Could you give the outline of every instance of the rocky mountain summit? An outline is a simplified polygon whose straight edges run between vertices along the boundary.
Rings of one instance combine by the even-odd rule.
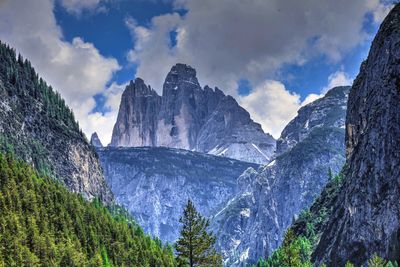
[[[322,127],[344,128],[345,122],[345,116],[347,101],[347,95],[350,87],[337,87],[328,91],[324,98],[315,101],[303,107],[298,111],[298,115],[286,126],[282,132],[280,137],[277,141],[276,155],[280,155],[286,152],[302,141],[306,139],[313,130]]]
[[[346,124],[347,169],[345,173],[344,181],[328,223],[324,230],[320,241],[313,255],[314,260],[318,264],[324,262],[331,266],[342,266],[348,260],[359,266],[363,265],[374,253],[384,258],[392,260],[400,260],[400,204],[399,200],[400,192],[400,85],[400,4],[397,4],[383,22],[373,42],[367,59],[362,65],[358,76],[354,83],[349,96]]]
[[[99,148],[103,147],[103,145],[96,132],[94,132],[91,137],[90,142],[90,144],[94,146],[95,147],[99,147]]]
[[[0,151],[10,153],[30,164],[42,173],[54,177],[64,183],[69,190],[82,194],[89,199],[97,197],[106,202],[113,201],[113,196],[105,181],[97,154],[88,142],[78,125],[71,110],[67,107],[62,97],[43,81],[35,71],[28,60],[24,60],[21,55],[17,56],[14,50],[0,42]]]
[[[118,117],[113,130],[112,140],[110,146],[119,147],[159,146],[184,149],[218,155],[256,163],[265,163],[269,161],[275,149],[275,141],[271,135],[264,133],[260,125],[251,119],[249,113],[238,104],[233,97],[225,95],[219,88],[212,89],[206,85],[203,89],[196,78],[196,70],[185,64],[176,64],[167,75],[163,88],[163,92],[161,97],[149,86],[145,85],[144,81],[138,78],[127,86],[122,96]]]
[[[250,167],[257,168],[256,164],[185,150],[160,147],[120,148],[109,147],[97,149],[103,166],[106,178],[118,202],[125,206],[132,214],[139,225],[143,227],[146,232],[158,237],[165,242],[175,242],[179,234],[179,220],[184,206],[190,198],[202,214],[209,216],[222,204],[229,199],[237,192],[236,179],[243,171]]]
[[[324,97],[309,104],[300,109],[297,116],[284,129],[278,143],[277,157],[267,165],[263,166],[258,169],[250,168],[239,177],[237,181],[239,193],[229,200],[224,207],[213,216],[212,226],[218,238],[218,246],[223,251],[226,266],[243,266],[247,264],[254,263],[259,259],[267,257],[280,245],[285,231],[302,209],[309,206],[324,187],[328,180],[330,170],[335,173],[340,171],[345,161],[345,153],[344,140],[345,132],[344,127],[347,98],[350,87],[338,87],[330,90]]]

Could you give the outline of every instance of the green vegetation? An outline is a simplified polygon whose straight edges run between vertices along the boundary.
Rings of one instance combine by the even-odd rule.
[[[14,50],[0,41],[0,77],[3,84],[6,89],[9,96],[17,96],[21,98],[23,102],[31,100],[32,98],[39,101],[43,106],[43,111],[47,117],[63,122],[64,125],[79,132],[79,126],[75,119],[72,111],[65,103],[59,93],[54,91],[51,86],[48,86],[44,80],[37,74],[29,61],[25,59],[20,55],[17,56],[15,50]]]
[[[32,168],[25,163],[15,160],[11,155],[5,156],[0,154],[0,266],[176,266],[172,246],[163,246],[159,240],[154,240],[144,234],[142,230],[134,224],[123,209],[116,207],[107,208],[97,200],[89,202],[79,195],[69,192],[59,183],[50,178],[41,176]]]
[[[299,217],[296,221],[292,226],[291,229],[293,229],[295,236],[300,236],[306,238],[310,243],[313,251],[318,243],[323,230],[328,222],[329,218],[333,211],[335,202],[342,186],[343,182],[344,173],[346,165],[339,174],[335,175],[329,169],[329,182],[319,196],[314,202],[310,208],[304,210],[300,213]]]
[[[206,231],[209,225],[209,220],[205,218],[197,212],[192,202],[189,199],[185,208],[184,213],[180,220],[183,225],[181,231],[181,236],[175,246],[177,253],[177,261],[179,266],[222,266],[222,257],[218,254],[214,248],[214,245],[216,240],[214,236]]]
[[[261,260],[257,263],[257,267],[312,267],[311,260],[312,247],[310,241],[306,238],[302,236],[296,237],[292,229],[289,229],[286,233],[281,247],[274,251],[272,255],[266,260]]]
[[[60,175],[60,166],[54,164],[55,159],[53,158],[56,148],[60,150],[67,149],[65,144],[72,140],[83,143],[87,142],[86,138],[80,129],[72,111],[66,104],[58,92],[56,92],[37,74],[29,61],[25,59],[20,55],[16,55],[16,51],[0,41],[0,96],[2,108],[0,110],[1,127],[2,129],[0,136],[0,152],[11,153],[23,160],[32,164],[41,174],[55,177]]]
[[[325,227],[334,208],[334,204],[336,200],[344,181],[344,173],[347,167],[345,165],[339,174],[334,175],[330,169],[328,174],[330,178],[329,182],[319,196],[314,202],[310,208],[304,210],[300,213],[299,217],[287,231],[281,246],[276,250],[272,254],[268,259],[260,259],[255,267],[309,267],[313,266],[311,256],[319,241],[322,231]],[[388,262],[375,254],[368,262],[368,267],[398,267],[397,263]],[[345,267],[351,267],[355,266],[351,262],[347,262]],[[324,263],[321,267],[325,266]]]
[[[330,178],[329,182],[320,195],[309,209],[305,209],[300,213],[299,217],[291,227],[287,231],[281,246],[266,260],[262,259],[257,263],[257,267],[266,267],[313,266],[311,262],[311,255],[319,241],[322,230],[328,221],[329,217],[333,210],[333,204],[335,201],[343,183],[343,174],[345,166],[340,174],[334,176],[330,169],[328,174]]]

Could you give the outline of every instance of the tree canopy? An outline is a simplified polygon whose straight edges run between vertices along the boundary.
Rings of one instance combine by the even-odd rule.
[[[188,200],[187,204],[184,210],[183,215],[180,219],[182,226],[180,236],[175,246],[177,257],[178,266],[221,266],[222,262],[222,258],[220,254],[218,254],[214,247],[216,239],[212,233],[207,232],[207,228],[209,227],[209,220],[202,216],[196,209],[191,200]]]
[[[68,191],[62,184],[50,178],[41,176],[31,167],[21,161],[16,161],[10,156],[0,155],[0,266],[164,266],[176,266],[172,246],[163,246],[159,240],[155,240],[144,234],[141,228],[137,226],[121,207],[106,208],[99,200],[89,202],[79,195]]]

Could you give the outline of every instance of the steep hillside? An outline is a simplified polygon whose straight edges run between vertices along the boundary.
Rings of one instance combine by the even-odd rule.
[[[174,256],[171,247],[164,247],[159,240],[154,240],[143,234],[142,230],[134,224],[128,223],[132,220],[114,207],[113,215],[97,200],[90,203],[79,195],[69,192],[64,186],[50,178],[41,176],[25,163],[0,155],[0,266],[123,266],[175,266]]]
[[[257,163],[265,163],[269,161],[275,149],[275,141],[269,134],[265,134],[259,124],[251,120],[249,113],[240,106],[232,96],[227,96],[217,88],[213,90],[207,86],[201,88],[196,76],[196,71],[188,65],[176,64],[167,75],[163,88],[163,93],[161,97],[149,86],[145,85],[144,81],[138,78],[127,86],[122,96],[118,117],[113,130],[112,140],[110,145],[116,147],[121,146],[126,147],[159,146],[192,150]]]
[[[345,174],[343,186],[334,205],[334,211],[323,231],[321,239],[313,255],[316,263],[326,262],[330,266],[339,266],[349,260],[358,266],[362,264],[375,253],[384,258],[394,260],[400,260],[400,204],[398,200],[400,195],[400,93],[400,4],[397,4],[389,14],[382,24],[377,35],[374,40],[367,59],[363,64],[350,92],[346,122],[347,170]]]
[[[324,187],[328,180],[328,172],[331,170],[336,173],[340,171],[344,163],[344,126],[347,96],[350,87],[338,87],[332,89],[322,98],[300,109],[297,117],[286,126],[278,143],[278,155],[271,163],[258,169],[249,169],[238,178],[239,193],[226,204],[213,218],[213,228],[218,238],[218,245],[223,252],[227,266],[236,265],[243,265],[256,262],[260,258],[268,257],[280,244],[285,231],[302,209],[309,206]]]
[[[250,167],[257,168],[258,165],[217,156],[183,150],[164,148],[115,148],[110,147],[97,149],[102,163],[107,181],[115,195],[117,201],[123,205],[133,214],[139,225],[143,227],[146,232],[159,237],[164,241],[173,242],[179,235],[179,220],[184,206],[190,198],[202,214],[208,216],[223,203],[234,195],[237,189],[236,178],[245,170]]]
[[[14,154],[33,165],[40,172],[53,176],[62,181],[71,191],[81,193],[88,198],[98,197],[104,201],[109,202],[113,197],[105,182],[96,153],[80,130],[72,112],[66,105],[62,97],[43,81],[31,66],[30,62],[24,59],[8,46],[0,42],[0,151],[6,151]]]

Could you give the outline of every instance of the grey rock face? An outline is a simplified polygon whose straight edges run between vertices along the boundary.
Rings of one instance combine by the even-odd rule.
[[[123,94],[117,121],[113,131],[111,146],[118,147],[159,146],[184,149],[208,153],[258,163],[265,163],[269,161],[275,149],[275,141],[270,135],[263,132],[260,125],[251,120],[250,115],[231,97],[226,95],[218,89],[214,90],[208,87],[201,88],[196,76],[196,71],[188,65],[178,64],[172,67],[165,80],[162,97],[158,96],[156,92],[144,84],[141,79],[137,79],[128,86]]]
[[[345,114],[347,103],[347,95],[350,87],[337,87],[328,91],[324,98],[316,100],[300,109],[296,118],[289,123],[282,132],[280,137],[277,141],[277,154],[279,155],[289,150],[297,144],[307,138],[310,132],[315,128],[323,126],[335,127],[336,128],[344,127],[345,123]]]
[[[98,157],[86,138],[72,122],[64,119],[62,115],[57,116],[49,114],[49,108],[67,110],[63,100],[58,96],[57,104],[53,102],[53,106],[48,105],[46,110],[45,98],[39,93],[45,86],[43,81],[39,82],[36,75],[26,75],[27,72],[34,73],[34,69],[29,69],[28,64],[24,65],[25,69],[21,68],[21,63],[12,63],[16,56],[7,59],[3,53],[0,57],[0,70],[4,70],[12,64],[14,69],[19,72],[19,80],[11,84],[7,78],[6,71],[0,71],[0,149],[3,153],[12,151],[16,157],[29,163],[38,170],[61,181],[70,191],[82,194],[89,199],[97,197],[105,202],[113,202],[113,196],[105,181]],[[47,96],[56,99],[56,94],[52,90],[47,92]],[[0,43],[4,52],[5,45]]]
[[[132,80],[123,93],[116,124],[114,125],[111,143],[111,146],[124,146],[128,147],[135,146],[152,146],[156,144],[156,135],[157,116],[160,109],[161,97],[152,89],[148,86],[144,84],[143,80],[137,78],[134,83]]]
[[[96,132],[94,132],[91,137],[90,142],[94,147],[98,147],[99,148],[103,147],[103,146]]]
[[[246,161],[250,161],[258,163],[265,163],[269,161],[275,150],[275,141],[271,136],[264,133],[260,125],[251,120],[249,113],[244,109],[230,96],[225,96],[219,103],[212,114],[210,115],[198,134],[197,146],[198,150],[207,152],[211,154],[233,158]]]
[[[183,208],[190,197],[202,214],[209,216],[223,203],[233,196],[237,192],[236,179],[244,170],[250,167],[257,169],[258,165],[221,157],[183,150],[159,147],[153,148],[149,147],[139,148],[99,148],[98,151],[107,180],[119,203],[123,204],[132,214],[138,223],[146,232],[159,237],[165,242],[174,242],[178,236],[180,228],[179,219],[182,214]]]
[[[325,262],[330,266],[342,266],[348,259],[359,266],[375,253],[387,259],[398,260],[400,256],[400,204],[399,200],[400,178],[400,43],[400,4],[397,4],[384,21],[372,45],[368,58],[363,64],[350,92],[346,122],[347,169],[343,186],[332,215],[314,254],[314,258],[317,263]]]
[[[339,172],[345,162],[344,151],[344,124],[346,109],[346,103],[349,87],[339,87],[333,89],[324,97],[300,109],[297,117],[286,126],[279,141],[280,145],[279,155],[273,161],[257,170],[249,169],[240,176],[238,182],[239,193],[214,215],[212,223],[214,231],[218,237],[218,245],[226,259],[225,264],[229,266],[242,266],[255,262],[262,257],[267,257],[280,245],[285,231],[302,209],[310,205],[323,188],[329,179],[328,174],[330,168],[334,172]]]

